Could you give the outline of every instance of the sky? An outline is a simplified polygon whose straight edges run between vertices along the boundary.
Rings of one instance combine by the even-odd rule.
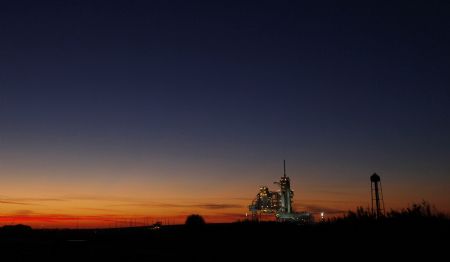
[[[260,185],[276,190],[274,183],[283,173],[283,159],[287,164],[287,173],[292,182],[296,211],[325,212],[331,217],[358,206],[368,207],[370,202],[370,175],[376,171],[381,177],[386,209],[398,209],[426,199],[442,212],[450,212],[450,5],[444,1],[260,1],[39,1],[9,0],[0,2],[0,224],[24,223],[37,227],[103,227],[162,220],[166,223],[182,223],[187,215],[198,212],[209,222],[228,222],[243,218]]]

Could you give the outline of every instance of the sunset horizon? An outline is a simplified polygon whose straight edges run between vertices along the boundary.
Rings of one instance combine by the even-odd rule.
[[[2,196],[0,200],[3,212],[0,218],[0,225],[24,224],[37,228],[114,228],[151,225],[157,223],[168,225],[184,224],[187,217],[192,214],[201,214],[207,223],[230,223],[251,219],[251,214],[247,207],[255,196],[259,187],[264,185],[276,189],[268,174],[251,186],[251,181],[246,181],[241,188],[233,188],[234,195],[230,198],[222,196],[229,194],[225,181],[214,190],[210,190],[210,195],[203,197],[195,197],[183,183],[170,189],[189,196],[178,198],[173,194],[156,191],[153,196],[149,193],[144,193],[153,186],[130,184],[119,184],[121,193],[107,195],[101,193],[101,187],[90,187],[91,193],[58,194],[42,193],[35,194],[28,192],[15,197],[12,193],[9,197]],[[348,211],[353,211],[360,207],[370,210],[370,182],[367,175],[359,181],[347,185],[339,181],[328,181],[326,186],[305,177],[303,183],[293,180],[294,193],[300,196],[294,198],[294,211],[311,212],[316,219],[323,212],[328,220],[346,215]],[[433,207],[433,212],[441,212],[448,215],[447,202],[439,202],[440,198],[427,198],[418,196],[414,199],[410,199],[408,191],[398,191],[401,186],[389,185],[389,177],[383,176],[386,211],[400,211],[414,204],[419,204],[425,201]],[[86,192],[86,188],[82,189],[73,186],[64,188],[64,192]],[[228,181],[230,189],[239,181]],[[105,192],[117,192],[114,188],[110,188]],[[48,191],[39,186],[36,190]],[[428,197],[437,192],[428,192]],[[8,213],[8,208],[15,211]],[[413,186],[402,184],[407,188]],[[390,191],[397,188],[397,192]]]
[[[298,220],[303,216],[324,213],[326,218],[339,217],[359,207],[372,208],[370,175],[377,173],[381,178],[385,211],[403,209],[425,200],[444,214],[450,214],[450,80],[450,47],[448,6],[443,3],[428,4],[413,1],[337,2],[316,3],[304,1],[45,1],[17,0],[0,2],[0,226],[22,224],[37,228],[71,228],[114,227],[154,223],[183,224],[189,214],[201,214],[207,223],[227,223],[247,219],[261,211]],[[268,187],[265,201],[253,203],[262,185]],[[284,160],[289,181],[282,181]]]

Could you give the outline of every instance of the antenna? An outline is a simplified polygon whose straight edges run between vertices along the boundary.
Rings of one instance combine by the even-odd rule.
[[[286,168],[285,159],[284,162],[284,177],[286,177]]]

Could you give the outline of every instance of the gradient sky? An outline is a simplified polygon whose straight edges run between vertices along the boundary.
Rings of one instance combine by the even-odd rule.
[[[173,223],[182,222],[187,214],[200,213],[209,221],[232,221],[243,216],[261,184],[276,189],[272,183],[282,175],[282,161],[286,158],[288,174],[293,182],[297,210],[324,211],[332,215],[361,205],[367,207],[371,198],[369,176],[375,171],[381,175],[387,209],[397,209],[425,199],[442,211],[450,212],[450,6],[446,1],[349,1],[317,1],[218,1],[11,1],[0,1],[0,224],[25,223],[38,227],[108,226],[132,220],[168,220]]]

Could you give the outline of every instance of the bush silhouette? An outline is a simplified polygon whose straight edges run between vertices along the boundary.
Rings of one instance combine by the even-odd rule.
[[[191,214],[193,215],[189,215],[186,220],[185,223],[186,226],[195,227],[197,227],[205,225],[205,221],[203,217],[197,214]]]
[[[18,224],[16,225],[6,225],[2,227],[0,227],[0,233],[6,234],[17,235],[30,234],[28,233],[32,232],[32,228],[31,227],[27,225]]]

